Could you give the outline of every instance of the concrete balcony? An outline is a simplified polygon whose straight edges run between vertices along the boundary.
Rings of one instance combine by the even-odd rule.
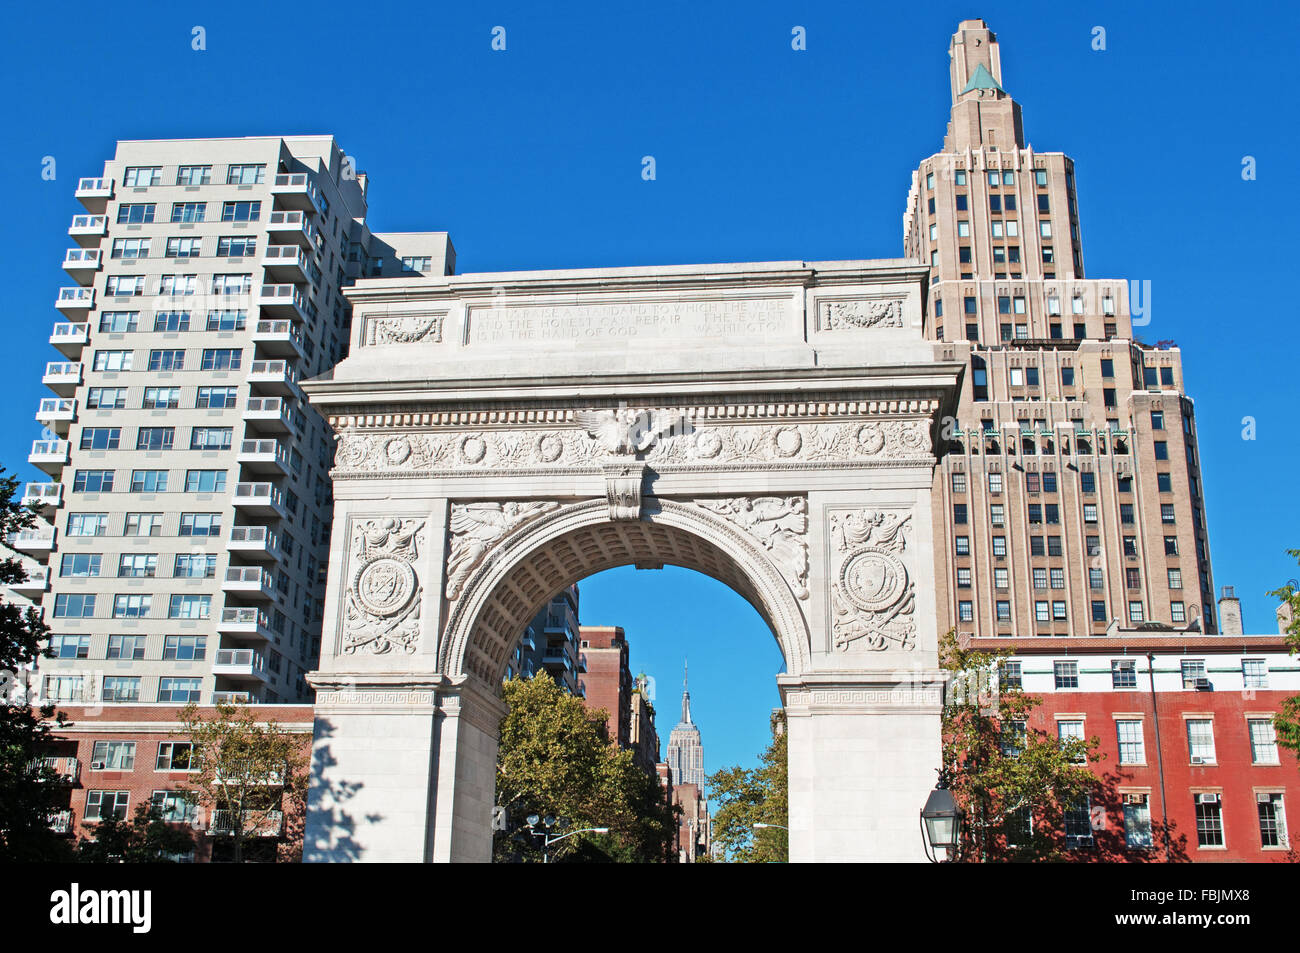
[[[94,288],[76,286],[60,288],[56,302],[56,307],[64,313],[72,317],[85,317],[94,304],[95,298]]]
[[[102,254],[100,248],[73,248],[66,251],[62,268],[83,287],[91,284],[102,264]]]
[[[269,681],[266,673],[264,656],[260,652],[250,649],[221,649],[217,651],[213,666],[213,675],[231,679],[256,681],[262,683]]]
[[[291,362],[284,360],[272,360],[270,361],[253,361],[247,378],[251,390],[258,393],[282,396],[295,396],[301,399],[302,393],[297,382],[297,375]]]
[[[62,503],[63,483],[40,483],[28,482],[25,487],[21,501],[23,506],[36,509],[47,519]]]
[[[215,691],[212,696],[212,704],[216,705],[223,704],[253,704],[259,701],[255,694],[245,691]]]
[[[247,559],[279,560],[283,554],[279,546],[277,535],[267,526],[233,526],[225,547],[228,552],[237,554]]]
[[[42,380],[43,384],[62,397],[72,397],[82,380],[82,364],[78,362],[48,362]]]
[[[295,359],[301,359],[305,357],[301,333],[291,320],[260,320],[253,326],[252,339],[257,348],[258,355],[270,357],[285,357]]]
[[[50,830],[57,834],[68,834],[72,832],[73,826],[73,814],[70,808],[50,813],[48,817]]]
[[[313,247],[315,231],[307,214],[302,211],[271,211],[268,226],[268,233],[280,243],[293,243],[309,249]]]
[[[270,188],[271,193],[282,208],[309,211],[319,210],[319,202],[318,191],[306,173],[276,174]]]
[[[270,642],[275,636],[269,626],[270,617],[264,609],[256,607],[237,607],[225,606],[217,622],[216,628],[219,633],[245,639],[259,639]]]
[[[222,588],[226,594],[263,601],[273,600],[275,592],[273,575],[267,570],[257,566],[252,567],[231,567],[226,570]]]
[[[27,575],[24,580],[10,584],[9,589],[16,594],[31,599],[38,598],[49,591],[50,585],[49,567],[44,566],[37,566],[27,568]]]
[[[74,238],[81,247],[87,247],[98,246],[100,242],[107,234],[107,218],[103,215],[79,215],[73,217],[68,233],[70,237]]]
[[[89,323],[59,322],[54,325],[48,342],[66,357],[73,359],[79,358],[88,342],[89,330]]]
[[[241,482],[236,485],[233,503],[236,508],[246,514],[281,519],[288,519],[289,513],[284,506],[282,492],[271,482]]]
[[[242,413],[242,418],[252,429],[263,433],[284,434],[289,432],[292,424],[290,406],[283,397],[250,397]]]
[[[104,178],[80,178],[74,195],[90,213],[101,213],[105,210],[107,203],[113,196],[113,180]]]
[[[265,248],[261,262],[266,270],[268,279],[298,283],[305,283],[308,279],[307,259],[309,253],[297,244],[270,245]]]
[[[47,756],[34,759],[29,763],[29,769],[34,772],[42,768],[48,768],[56,774],[60,782],[67,783],[76,783],[80,776],[80,763],[77,758],[68,756]]]
[[[27,554],[39,559],[46,558],[54,550],[55,532],[52,528],[39,529],[31,528],[10,534],[6,539],[6,545],[13,550]]]
[[[246,836],[272,838],[281,836],[283,828],[283,814],[279,811],[246,813],[242,824]],[[207,832],[208,836],[231,836],[239,822],[235,812],[224,810],[213,810]]]
[[[259,289],[256,303],[265,317],[305,321],[309,319],[310,315],[307,298],[298,285],[287,283],[283,284],[263,284]]]
[[[287,455],[283,445],[279,441],[272,439],[254,440],[242,440],[237,456],[237,461],[253,472],[273,476],[288,476],[289,470]]]
[[[58,477],[70,460],[70,446],[67,440],[43,440],[33,442],[31,451],[28,458],[30,463],[52,476]]]
[[[35,420],[43,426],[51,430],[63,439],[67,436],[70,424],[76,420],[76,400],[71,398],[45,398],[40,401],[38,409],[35,415]]]

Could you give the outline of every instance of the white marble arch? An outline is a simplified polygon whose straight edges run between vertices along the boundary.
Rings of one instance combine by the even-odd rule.
[[[917,817],[938,768],[940,686],[933,586],[932,428],[954,401],[961,368],[939,361],[920,333],[925,268],[891,261],[730,265],[364,281],[348,291],[355,310],[351,356],[328,376],[303,385],[338,435],[333,476],[335,507],[319,669],[308,676],[318,695],[304,858],[309,861],[487,861],[490,857],[501,674],[523,628],[554,593],[594,572],[620,565],[683,565],[715,577],[748,599],[766,620],[787,664],[777,681],[788,718],[792,861],[923,860]]]

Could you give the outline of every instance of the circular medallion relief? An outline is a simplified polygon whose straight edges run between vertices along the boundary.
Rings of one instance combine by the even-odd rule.
[[[460,444],[460,452],[464,460],[472,464],[482,461],[486,454],[487,446],[486,442],[480,435],[472,435],[464,437]]]
[[[545,462],[553,462],[561,456],[564,448],[562,439],[554,434],[545,434],[538,440],[536,451],[539,458]]]
[[[855,553],[846,560],[840,570],[840,588],[852,604],[863,611],[876,612],[889,608],[903,596],[907,583],[907,572],[900,559],[891,553],[870,549]]]
[[[782,457],[791,457],[797,454],[802,447],[802,437],[797,427],[790,426],[779,429],[774,435],[774,444],[777,454]]]
[[[885,442],[885,436],[879,427],[872,424],[867,424],[858,429],[857,438],[860,449],[867,454],[875,454],[881,450]]]
[[[699,456],[705,458],[711,458],[717,456],[722,448],[722,440],[715,431],[707,430],[699,433],[695,442],[695,449]]]
[[[363,565],[358,571],[353,584],[354,595],[363,608],[375,616],[390,616],[404,609],[410,601],[416,589],[416,574],[408,562],[388,556],[381,556]]]
[[[399,465],[405,462],[411,455],[411,447],[409,441],[403,437],[394,437],[386,442],[384,446],[384,452],[388,463],[392,465]]]

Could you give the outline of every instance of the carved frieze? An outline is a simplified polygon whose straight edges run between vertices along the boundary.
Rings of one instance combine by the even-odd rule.
[[[486,503],[452,504],[449,524],[450,542],[448,551],[446,596],[449,600],[458,598],[465,582],[490,548],[516,528],[537,517],[558,507],[560,503],[552,501]]]
[[[821,301],[821,330],[835,330],[877,328],[902,328],[904,299],[875,299],[877,300]]]
[[[409,654],[415,651],[419,639],[422,588],[415,568],[423,521],[390,518],[364,521],[354,524],[352,532],[352,567],[345,596],[343,650],[346,655],[364,651],[381,655],[395,648]]]
[[[612,457],[633,455],[622,450],[643,445],[639,458],[665,469],[730,467],[738,464],[771,467],[817,463],[884,464],[893,461],[913,461],[932,452],[928,420],[861,420],[847,423],[809,422],[754,424],[699,422],[689,425],[676,422],[645,432],[639,423],[604,419],[588,426],[442,432],[376,433],[348,429],[340,433],[334,467],[341,473],[430,473],[439,472],[598,469]]]
[[[415,312],[397,315],[365,316],[366,344],[371,345],[423,343],[441,343],[445,313],[435,312]]]
[[[739,497],[723,499],[696,499],[695,504],[726,519],[744,530],[760,543],[789,582],[798,599],[808,599],[807,581],[809,569],[807,499],[801,496],[783,497]]]
[[[866,509],[829,514],[833,566],[837,565],[831,584],[832,630],[835,649],[845,652],[913,650],[916,642],[915,607],[915,588],[902,557],[907,547],[906,530],[911,516]]]

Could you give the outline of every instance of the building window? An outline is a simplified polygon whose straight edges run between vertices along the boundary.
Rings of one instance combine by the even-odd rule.
[[[1288,847],[1286,831],[1283,793],[1273,793],[1261,793],[1256,795],[1257,807],[1262,847]]]
[[[177,594],[170,597],[168,618],[177,619],[207,619],[210,613],[211,595],[181,595]]]
[[[197,393],[196,408],[203,409],[227,409],[235,407],[237,402],[237,387],[199,387]]]
[[[1036,590],[1043,590],[1048,587],[1047,572],[1046,568],[1036,568],[1032,569],[1033,588]]]
[[[127,771],[134,770],[136,749],[136,743],[132,741],[94,741],[91,761],[104,766],[96,769],[92,765],[92,770],[116,770]]]
[[[86,659],[89,655],[89,636],[55,635],[50,638],[50,648],[56,658]]]
[[[133,578],[151,578],[156,576],[157,554],[133,553],[121,554],[119,565],[118,576]]]
[[[971,588],[971,572],[970,568],[964,567],[959,567],[956,572],[956,584],[958,588]]]
[[[229,449],[232,444],[232,427],[193,427],[191,433],[191,444],[190,449],[199,450],[222,450]]]
[[[1220,795],[1211,793],[1194,794],[1198,847],[1224,847],[1224,835],[1222,821]]]
[[[54,618],[93,618],[95,611],[96,598],[95,594],[66,593],[55,595]]]
[[[176,185],[195,186],[211,184],[211,165],[178,167]]]
[[[1084,731],[1084,722],[1080,720],[1057,720],[1058,742],[1063,746],[1076,741],[1082,743],[1086,742]],[[1081,751],[1071,758],[1074,763],[1086,763],[1086,753]]]
[[[1263,659],[1243,659],[1242,667],[1244,686],[1248,688],[1268,688],[1267,669],[1267,662]]]
[[[1186,620],[1186,615],[1185,604],[1180,601],[1171,601],[1171,621],[1177,623],[1184,623]]]
[[[954,504],[953,508],[954,518],[954,523],[958,525],[963,525],[967,523],[967,508],[966,504]]]
[[[999,664],[999,687],[1006,690],[1021,690],[1023,685],[1022,678],[1022,663],[1018,659],[1002,660]]]
[[[167,636],[164,643],[163,660],[189,661],[204,660],[206,653],[206,636]]]
[[[1010,607],[1009,601],[1003,600],[998,600],[995,605],[996,617],[998,622],[1009,622],[1011,618]]]
[[[1035,601],[1035,617],[1037,622],[1042,623],[1047,623],[1051,621],[1049,601],[1044,600]]]
[[[108,640],[107,659],[134,660],[142,660],[145,656],[145,635],[111,635]]]
[[[126,820],[129,800],[129,791],[90,790],[87,794],[87,800],[84,818],[87,821],[99,821],[109,818],[120,820]]]
[[[1055,661],[1054,666],[1054,685],[1057,690],[1077,689],[1079,685],[1078,678],[1078,661]]]
[[[155,536],[160,535],[162,523],[162,515],[158,513],[128,513],[125,520],[123,536]]]
[[[969,622],[973,621],[973,606],[971,601],[961,601],[958,603],[959,617],[959,621],[965,622]]]
[[[185,492],[204,493],[220,493],[225,491],[227,480],[227,470],[189,470],[186,475]]]
[[[1129,601],[1129,621],[1133,623],[1138,623],[1143,622],[1145,618],[1143,605],[1141,601]]]
[[[161,184],[161,167],[129,167],[124,170],[123,186],[128,187],[146,187]]]
[[[178,371],[184,369],[184,349],[156,349],[150,351],[147,370],[152,371]]]
[[[137,444],[136,450],[157,451],[163,451],[173,449],[175,427],[143,428],[138,429]]]
[[[1153,847],[1152,829],[1148,798],[1147,794],[1125,794],[1124,799],[1124,817],[1126,846],[1131,849],[1141,849]]]
[[[1053,600],[1052,605],[1052,613],[1054,621],[1063,621],[1067,619],[1066,604],[1064,600]]]
[[[1251,746],[1252,762],[1256,764],[1279,764],[1275,728],[1270,718],[1248,719],[1248,728]]]
[[[140,687],[141,681],[140,677],[120,676],[105,676],[103,684],[102,701],[107,702],[140,702]]]
[[[955,539],[955,554],[958,556],[968,556],[970,553],[969,536],[957,536]]]
[[[990,493],[1001,493],[1003,488],[1002,474],[999,472],[992,472],[988,474],[988,488]]]
[[[1137,687],[1136,661],[1132,659],[1112,660],[1112,688],[1117,689],[1132,689]]]
[[[1068,807],[1064,813],[1064,826],[1066,838],[1066,845],[1068,849],[1084,849],[1093,847],[1094,843],[1091,822],[1091,805],[1089,796],[1084,796],[1080,801]]]
[[[1119,760],[1121,764],[1127,764],[1136,765],[1145,764],[1145,754],[1143,730],[1143,724],[1141,720],[1117,720],[1116,725],[1119,750]]]
[[[1107,613],[1105,601],[1097,600],[1091,601],[1091,615],[1093,622],[1103,623],[1107,622]]]
[[[223,203],[221,222],[246,222],[259,220],[261,201],[236,201]]]
[[[221,513],[182,513],[179,526],[179,535],[183,537],[212,537],[219,536],[221,532]]]
[[[252,257],[256,255],[256,238],[245,236],[229,236],[219,238],[217,256],[231,258]]]
[[[994,536],[992,539],[992,552],[995,557],[1005,557],[1007,552],[1005,536]]]
[[[186,703],[199,701],[201,678],[188,678],[164,677],[159,680],[158,702]]]
[[[151,802],[163,821],[174,823],[191,823],[196,817],[198,805],[193,796],[183,791],[158,790],[153,792]]]
[[[1100,590],[1104,589],[1104,578],[1103,569],[1092,567],[1088,570],[1089,576],[1089,588],[1095,590]]]
[[[227,184],[245,185],[260,184],[264,183],[265,169],[265,164],[233,164],[228,167]]]
[[[1213,722],[1209,719],[1187,719],[1187,733],[1190,759],[1192,764],[1214,764],[1216,760],[1215,744],[1213,734]]]
[[[190,742],[160,742],[156,762],[155,771],[191,771],[193,746]]]
[[[1008,569],[999,567],[994,569],[994,576],[995,588],[1001,590],[1005,590],[1009,588],[1009,584]]]
[[[1197,683],[1206,678],[1206,668],[1204,659],[1187,659],[1180,662],[1183,690],[1193,690],[1197,688]]]
[[[132,469],[131,474],[131,493],[166,493],[166,477],[169,473],[162,469]]]
[[[151,602],[151,596],[146,594],[120,594],[115,596],[113,612],[113,618],[138,618],[147,616],[150,610]]]
[[[201,253],[202,238],[194,237],[176,237],[167,239],[165,254],[166,258],[183,259],[199,257]]]
[[[91,493],[112,492],[114,484],[114,470],[77,470],[74,479],[73,491]]]
[[[242,349],[205,349],[202,355],[201,370],[232,370],[240,368],[242,359]]]
[[[145,387],[142,403],[142,409],[177,409],[180,404],[180,387]]]

